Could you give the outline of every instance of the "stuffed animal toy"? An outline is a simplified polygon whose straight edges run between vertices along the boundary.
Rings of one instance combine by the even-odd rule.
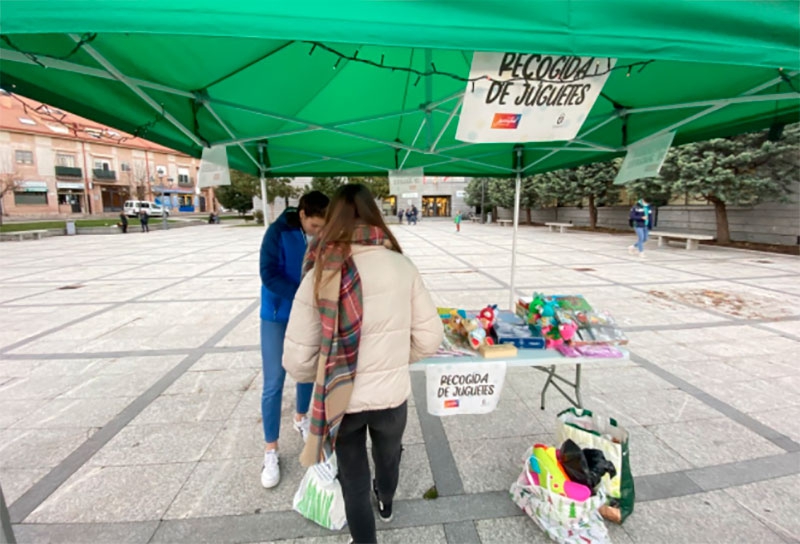
[[[493,328],[497,318],[497,305],[489,305],[481,311],[478,315],[478,319],[481,323],[484,330],[488,332]]]
[[[573,338],[578,328],[577,324],[571,320],[563,320],[559,326],[559,332],[562,339],[566,342],[570,342]]]
[[[487,331],[483,328],[478,319],[468,319],[462,321],[463,326],[470,344],[473,349],[477,350],[484,345],[493,345],[494,343],[491,337],[487,336]]]

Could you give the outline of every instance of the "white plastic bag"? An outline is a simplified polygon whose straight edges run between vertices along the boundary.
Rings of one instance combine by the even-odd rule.
[[[597,510],[605,503],[605,496],[601,493],[584,501],[577,501],[554,493],[534,483],[526,465],[518,479],[511,486],[509,491],[513,501],[554,541],[563,544],[610,544],[611,541],[602,518]]]
[[[300,484],[293,501],[293,509],[304,517],[327,529],[336,530],[342,529],[347,523],[342,489],[337,477],[336,459],[333,455],[329,461],[309,467]]]

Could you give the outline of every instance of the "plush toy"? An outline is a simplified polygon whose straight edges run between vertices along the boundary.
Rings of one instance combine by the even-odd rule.
[[[559,332],[562,339],[566,342],[570,342],[573,338],[578,328],[577,324],[571,320],[563,320],[559,326]]]
[[[480,311],[478,315],[478,319],[481,323],[484,330],[488,332],[493,328],[497,318],[497,305],[490,305]]]
[[[447,324],[448,329],[454,334],[460,336],[466,336],[466,332],[464,329],[464,321],[466,318],[466,312],[462,310],[454,310],[450,312],[450,317]]]
[[[528,318],[528,322],[531,324],[535,324],[541,316],[544,308],[545,302],[544,296],[540,293],[534,293],[533,299],[529,305]]]
[[[463,326],[470,344],[473,349],[477,350],[484,345],[493,345],[494,343],[491,337],[489,337],[486,330],[481,325],[480,321],[477,319],[468,319],[462,321]]]

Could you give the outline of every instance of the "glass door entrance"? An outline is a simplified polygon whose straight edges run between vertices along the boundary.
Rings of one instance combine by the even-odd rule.
[[[424,217],[447,217],[451,216],[451,196],[422,196],[422,213]]]

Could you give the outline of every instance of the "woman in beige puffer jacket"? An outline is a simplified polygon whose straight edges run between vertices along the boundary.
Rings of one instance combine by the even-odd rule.
[[[334,442],[349,528],[355,542],[376,542],[375,522],[370,505],[370,477],[365,436],[370,433],[376,476],[372,486],[378,501],[381,520],[390,521],[392,516],[392,500],[398,483],[402,436],[406,423],[408,398],[411,392],[409,364],[434,354],[442,341],[443,327],[434,304],[414,264],[401,253],[399,245],[385,224],[369,190],[362,185],[346,185],[338,190],[329,207],[326,227],[322,231],[316,247],[321,247],[314,271],[306,274],[296,294],[286,332],[283,364],[287,372],[298,382],[316,380],[315,397],[321,380],[317,369],[324,333],[319,312],[320,290],[320,266],[339,268],[324,259],[324,249],[328,241],[354,240],[354,230],[372,231],[372,241],[346,243],[345,257],[350,256],[360,279],[361,305],[359,309],[360,333],[350,395]],[[315,422],[312,414],[312,434]]]

